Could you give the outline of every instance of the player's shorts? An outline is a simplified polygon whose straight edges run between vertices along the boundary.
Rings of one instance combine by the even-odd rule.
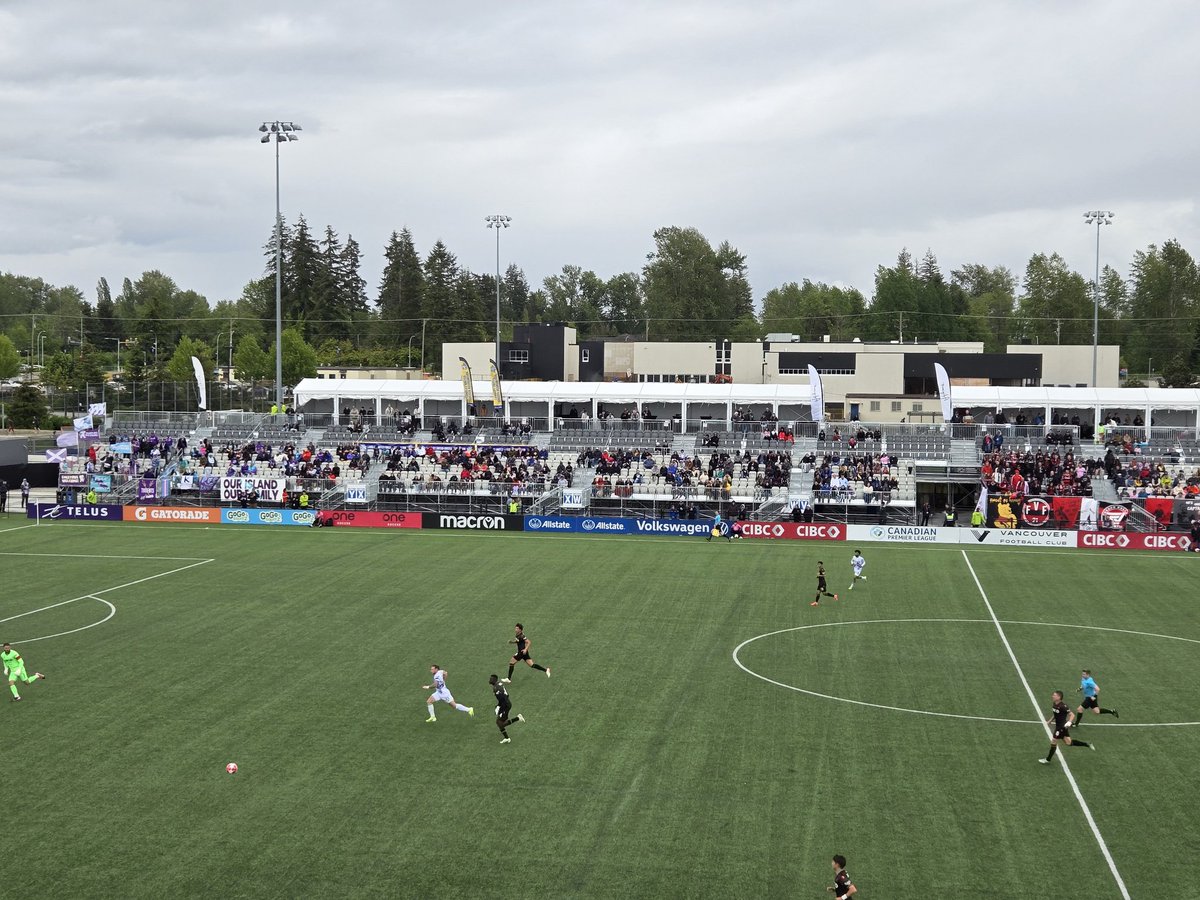
[[[862,567],[853,568],[853,573],[855,577],[861,577],[864,571]]]
[[[451,704],[455,703],[454,699],[449,691],[444,689],[434,690],[433,697],[433,701],[435,702],[439,701]]]
[[[531,658],[528,652],[524,651],[519,651],[514,654],[514,658],[519,661],[530,661]]]
[[[511,702],[506,704],[502,704],[496,707],[496,719],[507,719],[511,710]]]
[[[1065,727],[1054,731],[1053,735],[1056,740],[1063,740],[1070,737],[1070,732],[1069,728]]]
[[[818,579],[817,590],[822,592],[827,591],[827,584],[826,579],[822,577]]]
[[[1098,697],[1085,697],[1082,702],[1082,708],[1087,709],[1099,708]]]
[[[28,681],[29,679],[23,666],[18,668],[10,669],[6,677],[10,681],[14,682],[19,680],[22,681]]]

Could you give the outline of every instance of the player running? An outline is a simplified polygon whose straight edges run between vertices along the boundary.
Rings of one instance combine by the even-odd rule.
[[[857,893],[857,889],[853,884],[846,869],[846,858],[839,854],[832,857],[832,866],[835,873],[835,883],[827,887],[827,891],[838,897],[848,897]]]
[[[431,665],[430,670],[433,675],[433,684],[422,685],[423,689],[432,689],[433,693],[428,697],[426,702],[430,717],[425,722],[430,723],[437,722],[433,704],[437,701],[441,701],[453,706],[456,710],[465,712],[473,718],[474,712],[473,707],[468,707],[455,701],[445,683],[446,672],[436,665]]]
[[[1073,724],[1074,714],[1063,701],[1063,693],[1055,690],[1052,695],[1053,703],[1051,717],[1044,723],[1048,726],[1053,723],[1052,739],[1049,751],[1045,758],[1039,758],[1039,763],[1048,764],[1056,752],[1058,740],[1062,740],[1065,745],[1085,747],[1095,750],[1094,745],[1080,740],[1073,740],[1070,735],[1069,727]]]
[[[1089,709],[1098,715],[1107,713],[1119,719],[1119,712],[1114,708],[1104,708],[1099,705],[1098,697],[1100,689],[1092,677],[1089,669],[1082,669],[1081,685],[1077,692],[1082,692],[1083,698],[1081,705],[1077,707],[1075,723],[1076,727],[1081,726],[1084,710]]]
[[[0,656],[12,695],[12,702],[22,701],[17,685],[18,680],[27,684],[46,679],[45,675],[36,671],[33,676],[29,676],[26,672],[24,659],[9,643],[4,643]]]
[[[501,744],[511,743],[506,728],[512,724],[525,722],[523,715],[517,714],[514,718],[511,714],[511,701],[502,681],[493,673],[489,680],[497,702],[495,711],[496,717],[496,723],[502,735]]]
[[[549,679],[551,673],[549,668],[540,666],[533,661],[529,653],[531,642],[525,634],[521,623],[515,623],[515,638],[507,643],[516,644],[517,649],[509,662],[508,676],[501,681],[505,684],[511,683],[511,677],[518,661],[523,661],[530,667],[540,671],[544,671]]]
[[[851,562],[853,574],[852,583],[847,590],[853,590],[854,585],[857,581],[867,579],[863,572],[866,562],[860,550],[855,550]]]
[[[818,561],[818,569],[817,576],[818,582],[816,596],[809,606],[818,607],[821,596],[832,597],[835,601],[838,600],[838,595],[829,593],[827,587],[826,573],[822,561]]]

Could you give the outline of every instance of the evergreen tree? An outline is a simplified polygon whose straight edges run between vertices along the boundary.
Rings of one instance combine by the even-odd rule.
[[[24,382],[15,390],[9,409],[9,415],[15,427],[24,428],[32,428],[35,423],[40,427],[46,427],[48,415],[45,397],[39,388],[31,383]]]
[[[453,318],[455,285],[458,278],[458,265],[455,257],[439,239],[425,260],[423,272],[422,316],[428,319],[426,334],[426,368],[432,371],[444,371],[442,356],[442,342],[452,339],[455,323]]]
[[[409,230],[405,228],[398,234],[393,232],[385,252],[385,266],[379,290],[379,324],[377,328],[375,342],[382,347],[398,347],[406,344],[412,336],[420,334],[423,307],[424,273]]]
[[[509,264],[502,279],[501,290],[501,313],[504,320],[511,323],[526,323],[537,321],[532,317],[529,303],[530,287],[525,275],[521,269],[514,264]]]

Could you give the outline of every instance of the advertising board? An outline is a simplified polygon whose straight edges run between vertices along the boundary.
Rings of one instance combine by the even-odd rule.
[[[249,509],[235,508],[221,510],[221,523],[226,524],[275,525],[298,526],[311,526],[315,518],[315,514],[312,510],[270,509]]]
[[[523,531],[524,517],[519,515],[427,513],[422,514],[421,527],[429,529]]]
[[[958,529],[950,528],[939,528],[927,526],[885,525],[846,525],[847,534],[846,539],[852,541],[918,543],[958,543],[960,539],[957,533]]]
[[[1090,532],[1082,531],[1076,533],[1078,547],[1123,550],[1141,550],[1180,551],[1188,549],[1192,544],[1189,535],[1182,533]]]
[[[27,517],[32,519],[102,521],[122,521],[124,508],[118,505],[64,504],[30,504],[27,508]]]
[[[1076,532],[1060,530],[962,528],[954,530],[959,531],[959,539],[962,543],[971,544],[1010,546],[1037,546],[1071,548],[1076,546]]]
[[[418,529],[422,527],[422,513],[383,512],[347,510],[336,510],[319,513],[324,521],[331,521],[337,526],[360,527],[405,528]],[[312,512],[301,513],[313,516]]]
[[[345,492],[345,499],[347,503],[356,504],[367,504],[367,487],[363,484],[346,485]]]
[[[779,540],[823,540],[842,541],[846,540],[849,526],[838,523],[823,523],[767,522],[749,521],[742,523],[742,534],[748,538]]]
[[[60,487],[83,487],[87,486],[90,476],[85,472],[66,473],[62,472],[59,476],[59,483]]]
[[[190,523],[219,524],[222,520],[220,509],[208,507],[169,507],[136,505],[138,506],[125,507],[125,521],[157,523]]]

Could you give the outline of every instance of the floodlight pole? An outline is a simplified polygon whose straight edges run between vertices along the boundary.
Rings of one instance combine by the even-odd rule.
[[[282,412],[283,406],[282,353],[281,273],[282,257],[282,226],[280,196],[280,178],[279,145],[284,142],[298,141],[298,136],[295,132],[302,130],[300,126],[292,122],[273,121],[263,123],[258,130],[262,133],[260,143],[275,143],[275,193],[276,205],[274,254],[275,258],[275,325],[276,349],[275,360],[276,406]]]
[[[1099,279],[1100,229],[1101,225],[1110,225],[1115,214],[1110,211],[1095,210],[1084,213],[1086,225],[1096,224],[1096,248],[1095,279],[1093,285],[1094,304],[1093,327],[1093,344],[1092,387],[1097,388],[1098,368],[1098,337]]]
[[[488,228],[494,228],[496,233],[496,284],[495,323],[495,361],[498,368],[496,377],[500,377],[501,356],[500,331],[500,235],[501,229],[510,227],[511,216],[497,214],[484,217]]]

